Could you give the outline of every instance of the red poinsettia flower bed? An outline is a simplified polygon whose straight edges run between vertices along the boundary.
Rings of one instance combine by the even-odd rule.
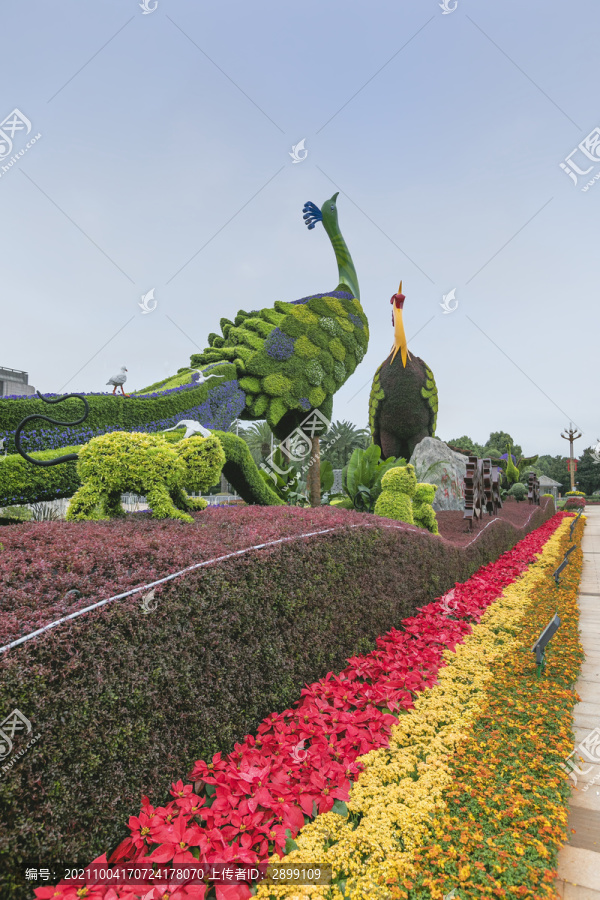
[[[145,797],[140,814],[129,819],[130,836],[113,852],[110,863],[176,864],[202,862],[256,864],[274,851],[283,856],[287,837],[296,835],[308,819],[332,809],[336,801],[348,800],[350,787],[362,767],[357,758],[376,748],[387,745],[397,711],[411,709],[416,694],[435,683],[446,649],[453,649],[468,634],[490,604],[527,569],[564,516],[558,514],[493,563],[480,569],[473,577],[404,622],[377,641],[378,649],[367,655],[350,659],[347,669],[306,686],[296,707],[270,716],[226,757],[216,753],[211,762],[197,761],[189,776],[194,784],[174,783],[171,792],[173,800],[156,809]],[[139,887],[126,886],[94,887],[88,895],[109,900],[141,896]],[[245,900],[252,895],[247,884],[216,886],[217,900]],[[78,899],[77,888],[60,885],[52,895],[46,887],[36,890],[37,898]],[[204,886],[177,886],[177,897],[203,898]],[[141,892],[151,900],[157,887]]]

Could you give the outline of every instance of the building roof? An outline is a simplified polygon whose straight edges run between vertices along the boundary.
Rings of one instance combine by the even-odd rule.
[[[541,486],[548,486],[561,487],[563,484],[556,481],[545,475],[541,475],[539,478],[539,482]]]
[[[28,381],[28,372],[21,370],[15,370],[11,368],[0,366],[0,377],[5,378],[9,380],[16,381],[22,381],[26,384]]]

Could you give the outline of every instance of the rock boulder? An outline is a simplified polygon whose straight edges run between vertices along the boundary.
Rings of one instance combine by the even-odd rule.
[[[433,504],[434,510],[464,510],[464,479],[468,457],[452,450],[440,440],[432,437],[424,437],[416,447],[410,459],[410,463],[415,467],[418,482],[438,485]]]

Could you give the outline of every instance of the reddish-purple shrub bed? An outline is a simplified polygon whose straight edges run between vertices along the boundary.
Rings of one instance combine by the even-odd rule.
[[[437,513],[439,531],[442,536],[456,545],[466,545],[479,536],[484,530],[500,527],[499,522],[507,523],[518,529],[525,527],[528,521],[538,508],[526,502],[518,502],[510,498],[504,502],[497,516],[491,516],[485,513],[479,523],[473,523],[472,528],[469,528],[469,520],[465,519],[463,511],[442,511]],[[542,507],[549,502],[554,510],[554,501],[550,498],[543,498],[541,502]]]
[[[54,862],[86,863],[126,836],[122,824],[144,794],[167,798],[169,784],[188,771],[194,760],[229,751],[269,713],[282,711],[298,698],[302,686],[343,668],[348,657],[373,650],[377,637],[511,547],[525,534],[503,521],[487,530],[467,548],[458,548],[437,537],[413,529],[369,528],[341,529],[319,537],[295,541],[230,559],[167,583],[155,595],[156,610],[146,615],[141,611],[139,594],[113,603],[68,622],[0,656],[0,710],[3,716],[18,708],[40,739],[21,756],[30,736],[15,735],[12,761],[5,758],[0,783],[0,880],[22,882],[22,860],[33,859],[51,869]],[[123,587],[123,572],[142,563],[144,541],[157,543],[145,551],[154,557],[137,577],[165,574],[162,566],[179,569],[195,549],[187,535],[201,536],[202,528],[142,523],[128,526],[94,525],[96,566],[105,553],[121,567],[112,576],[112,588]],[[294,519],[300,532],[350,519],[336,510],[248,510],[246,544],[276,535]],[[6,555],[13,557],[21,535],[28,547],[20,558],[20,577],[27,577],[26,561],[39,576],[28,585],[31,597],[42,583],[46,545],[33,534],[66,535],[73,544],[77,533],[71,526],[44,526],[35,532],[21,526],[1,532]],[[220,511],[208,516],[223,526],[220,543],[214,535],[196,545],[195,556],[239,544],[230,526],[240,511]],[[537,509],[527,529],[532,530],[552,515],[552,507]],[[93,558],[77,576],[82,587],[95,574]],[[163,558],[160,537],[168,534],[168,554]],[[48,568],[66,569],[55,557]],[[90,536],[86,552],[92,556],[93,540]]]
[[[195,522],[189,525],[173,520],[153,520],[149,513],[133,514],[124,519],[107,522],[31,522],[3,528],[0,535],[3,551],[0,555],[0,646],[94,602],[152,582],[199,562],[216,558],[224,554],[282,538],[343,526],[378,522],[380,518],[330,507],[314,509],[248,506],[243,508],[210,508],[194,514]],[[402,523],[394,523],[407,530],[419,530]]]
[[[246,506],[242,508],[210,508],[194,515],[196,522],[190,526],[171,520],[153,521],[149,514],[138,514],[110,522],[30,522],[3,528],[0,537],[0,646],[99,600],[139,587],[200,562],[261,543],[329,528],[380,523],[418,532],[414,527],[373,516],[327,507],[315,509]],[[438,516],[441,537],[455,544],[468,544],[491,520],[487,517],[470,533],[466,533],[466,523],[461,512],[441,512]],[[514,503],[501,511],[500,518],[520,528],[531,515],[532,507]]]

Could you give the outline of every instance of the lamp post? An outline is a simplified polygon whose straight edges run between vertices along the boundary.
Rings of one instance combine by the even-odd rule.
[[[572,427],[572,423],[570,423],[570,429],[565,429],[565,433],[560,434],[564,439],[569,440],[570,446],[570,451],[569,470],[571,486],[571,491],[575,491],[575,472],[573,448],[573,442],[583,435]]]

